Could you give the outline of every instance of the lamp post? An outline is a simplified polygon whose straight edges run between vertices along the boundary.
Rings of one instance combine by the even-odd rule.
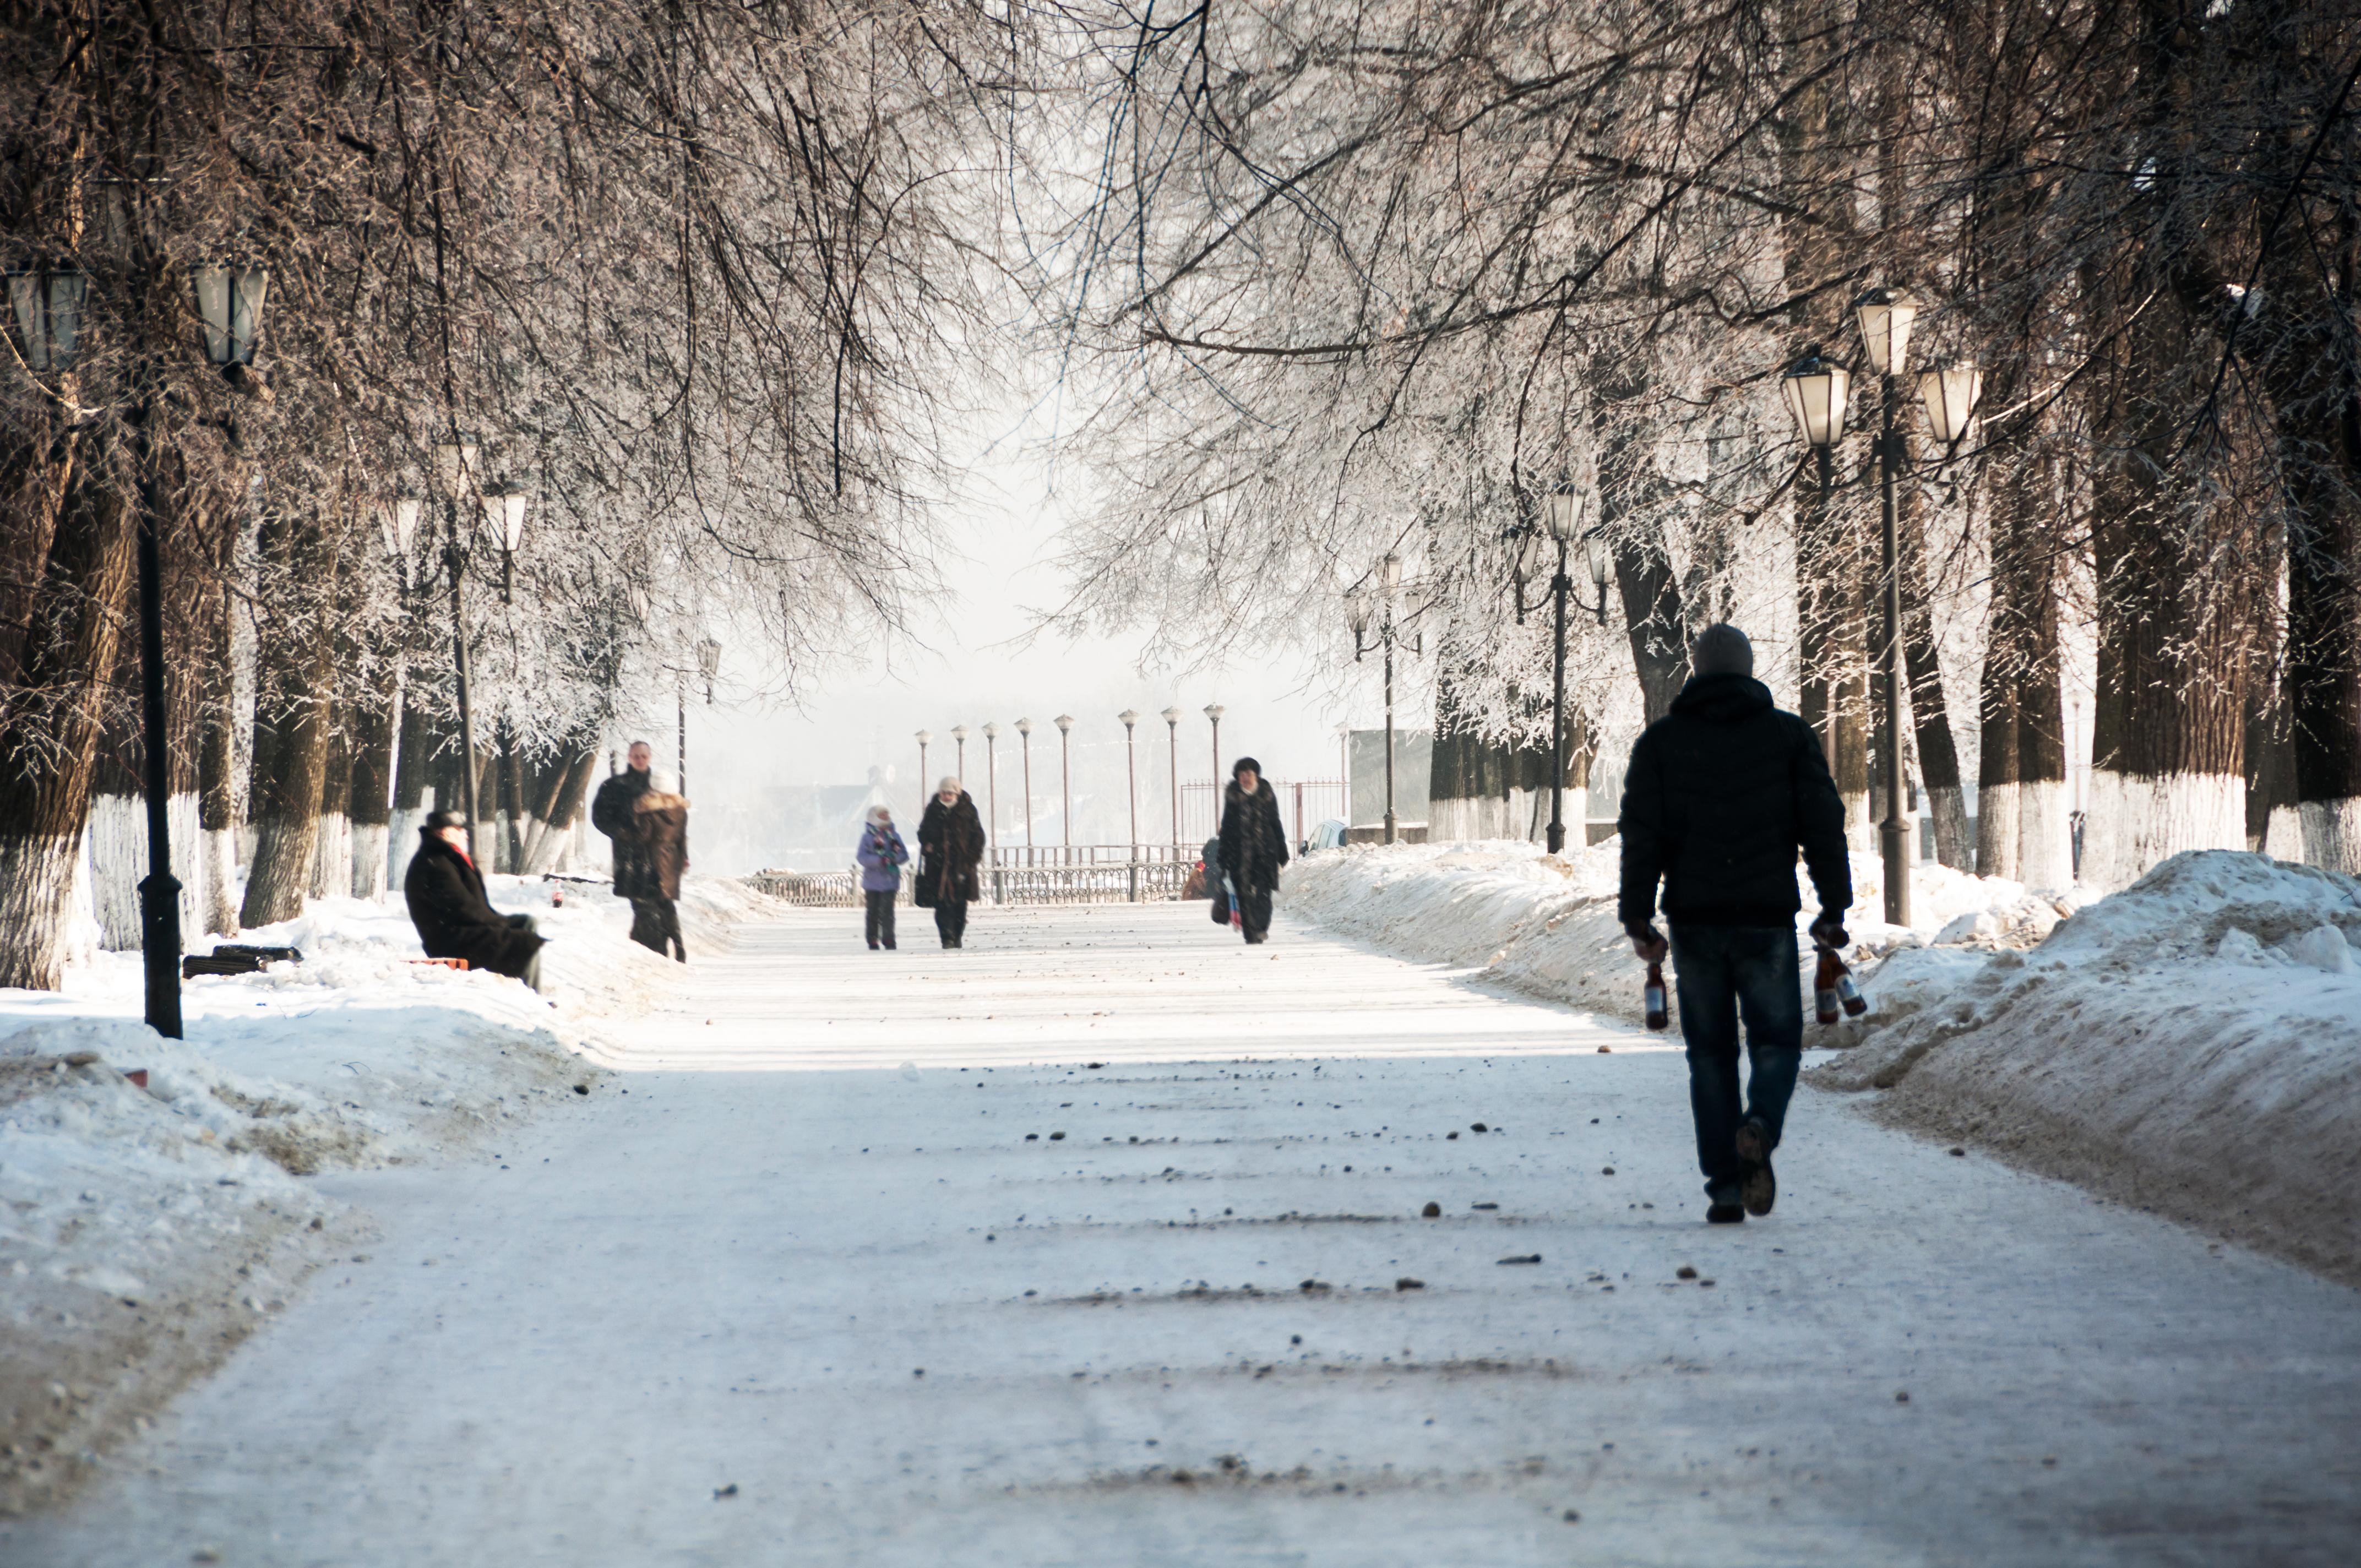
[[[1129,816],[1129,847],[1127,857],[1130,872],[1130,900],[1139,902],[1138,834],[1136,766],[1135,727],[1139,716],[1136,710],[1126,708],[1117,716],[1126,729],[1127,787]]]
[[[1563,816],[1563,782],[1565,756],[1565,695],[1566,606],[1571,585],[1566,567],[1570,543],[1579,535],[1584,497],[1569,483],[1560,483],[1546,499],[1548,532],[1556,543],[1556,563],[1552,583],[1554,605],[1554,674],[1551,815],[1546,834],[1546,846],[1552,855],[1564,851],[1566,835]]]
[[[923,804],[934,792],[932,784],[928,776],[928,748],[932,738],[930,730],[921,729],[915,733],[918,744],[920,766],[918,779],[921,789],[921,806],[923,812]]]
[[[1882,504],[1884,699],[1883,704],[1886,742],[1883,762],[1886,808],[1880,828],[1883,869],[1885,917],[1889,924],[1907,927],[1910,918],[1909,824],[1904,808],[1902,609],[1898,557],[1898,482],[1906,456],[1906,437],[1897,423],[1898,380],[1905,369],[1908,338],[1918,307],[1905,297],[1882,288],[1866,291],[1856,302],[1856,313],[1872,366],[1881,380],[1881,428],[1878,444]]]
[[[700,673],[705,684],[706,704],[710,707],[713,701],[713,683],[718,674],[719,667],[723,650],[721,644],[715,639],[708,637],[700,641],[697,647],[697,655]]]
[[[1029,740],[1033,727],[1028,718],[1020,718],[1014,725],[1020,737],[1022,758],[1022,784],[1026,843],[1027,852],[1027,865],[1031,863],[1030,852],[1033,848],[1033,821],[1030,804]]]
[[[1213,781],[1216,792],[1216,821],[1219,816],[1220,762],[1219,726],[1225,708],[1222,704],[1210,704],[1202,710],[1211,722],[1211,740]]]
[[[992,817],[988,839],[994,868],[994,902],[999,903],[1002,885],[999,864],[999,847],[997,843],[998,822],[996,800],[996,739],[1000,731],[996,722],[987,722],[981,728],[987,748],[987,771],[988,807]]]
[[[528,491],[513,484],[503,482],[485,487],[478,499],[481,518],[490,527],[502,553],[501,599],[504,605],[513,603],[513,563],[520,547],[532,497]]]
[[[1180,850],[1180,809],[1178,790],[1177,752],[1177,725],[1183,714],[1176,705],[1160,711],[1160,717],[1167,722],[1170,746],[1170,796],[1172,824],[1172,845],[1177,858]]]
[[[963,725],[955,725],[950,731],[956,746],[956,765],[958,773],[963,784],[965,780],[964,746],[969,734],[968,729]]]
[[[1398,834],[1394,775],[1395,744],[1393,690],[1393,649],[1396,633],[1396,612],[1403,567],[1398,552],[1389,551],[1378,565],[1378,584],[1374,591],[1366,587],[1356,592],[1348,602],[1348,612],[1355,633],[1356,663],[1366,651],[1362,639],[1374,620],[1377,624],[1383,667],[1385,754],[1385,788],[1382,839],[1387,845],[1396,842]]]
[[[460,521],[463,497],[475,487],[479,449],[476,443],[455,430],[454,438],[436,446],[436,469],[445,492],[447,529],[445,559],[451,585],[456,686],[461,723],[463,790],[471,849],[482,852],[475,728],[473,723],[464,593],[467,556]]]
[[[1334,729],[1339,743],[1340,767],[1340,780],[1342,784],[1343,804],[1342,815],[1347,828],[1351,826],[1352,808],[1350,792],[1350,723],[1340,721]]]
[[[1074,720],[1071,715],[1060,714],[1053,720],[1061,735],[1061,846],[1070,852],[1071,846],[1071,791],[1070,735]],[[1071,858],[1069,852],[1065,857],[1070,862]]]

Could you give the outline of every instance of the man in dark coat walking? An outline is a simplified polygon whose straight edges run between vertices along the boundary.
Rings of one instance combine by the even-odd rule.
[[[1841,923],[1852,898],[1842,806],[1817,739],[1803,718],[1775,708],[1769,689],[1752,677],[1752,646],[1742,632],[1725,622],[1706,630],[1692,653],[1693,674],[1667,714],[1641,735],[1629,760],[1620,810],[1621,865],[1619,916],[1640,958],[1659,962],[1668,948],[1653,924],[1660,878],[1689,1070],[1692,1109],[1711,1223],[1733,1223],[1771,1212],[1776,1190],[1770,1161],[1798,1074],[1802,1031],[1801,986],[1794,920],[1801,905],[1795,872],[1799,847],[1821,905],[1811,936],[1825,947],[1848,941]],[[1741,1014],[1751,1067],[1746,1102],[1741,1102],[1737,1060]]]
[[[969,904],[980,897],[977,869],[986,848],[985,832],[974,804],[956,777],[945,776],[923,812],[917,833],[921,861],[914,884],[914,903],[932,909],[943,948],[962,948]]]
[[[654,850],[646,835],[653,823],[636,810],[642,798],[653,788],[651,746],[642,740],[629,747],[626,770],[601,783],[590,808],[593,826],[611,839],[615,894],[630,901],[633,911],[631,939],[662,954],[678,947],[677,871],[672,876],[672,891],[667,893],[655,862]],[[685,801],[678,850],[680,867],[686,868]]]
[[[1229,880],[1245,943],[1257,946],[1266,939],[1279,870],[1290,859],[1275,789],[1260,774],[1258,762],[1247,756],[1235,762],[1233,781],[1224,790],[1224,807],[1218,836],[1220,870]]]
[[[502,915],[488,904],[482,877],[470,858],[465,819],[456,812],[436,811],[421,826],[421,844],[412,859],[404,881],[405,901],[426,957],[462,959],[471,968],[521,979],[537,992],[540,988],[540,951],[546,940],[535,935],[535,923],[530,915]]]

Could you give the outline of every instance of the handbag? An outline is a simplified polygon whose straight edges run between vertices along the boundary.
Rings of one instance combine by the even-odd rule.
[[[1231,903],[1225,878],[1210,890],[1212,898],[1211,916],[1212,921],[1218,926],[1225,926],[1231,923]]]
[[[931,908],[936,906],[935,879],[931,873],[930,864],[922,857],[914,876],[912,889],[912,902],[916,907]]]

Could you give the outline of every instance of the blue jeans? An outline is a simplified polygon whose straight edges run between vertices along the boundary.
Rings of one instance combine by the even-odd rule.
[[[1673,927],[1669,932],[1680,1020],[1686,1045],[1699,1162],[1710,1201],[1737,1202],[1745,1168],[1735,1151],[1734,1137],[1745,1116],[1761,1117],[1776,1146],[1800,1067],[1802,1026],[1801,978],[1795,935],[1792,928]],[[1746,1099],[1741,1102],[1738,1073],[1739,1025],[1742,1015],[1751,1069]]]

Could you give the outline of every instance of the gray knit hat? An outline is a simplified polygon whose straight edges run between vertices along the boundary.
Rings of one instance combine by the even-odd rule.
[[[1732,624],[1723,622],[1709,627],[1699,636],[1693,650],[1692,665],[1695,674],[1699,676],[1726,674],[1751,677],[1753,670],[1753,657],[1751,642],[1743,632]]]

